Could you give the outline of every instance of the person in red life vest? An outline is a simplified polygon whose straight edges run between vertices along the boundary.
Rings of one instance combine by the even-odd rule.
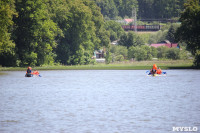
[[[162,74],[162,70],[158,67],[157,72],[157,74]]]
[[[29,66],[27,69],[25,77],[26,76],[27,77],[31,77],[32,75],[31,71],[32,72],[31,70],[33,69]]]
[[[36,69],[32,74],[37,75],[39,75],[39,73]]]
[[[151,70],[151,74],[156,74],[157,70],[157,66],[158,65],[154,64],[152,69]]]

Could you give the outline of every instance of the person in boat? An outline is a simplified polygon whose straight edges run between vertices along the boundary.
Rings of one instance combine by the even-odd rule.
[[[32,72],[31,70],[33,69],[29,66],[27,69],[26,73],[26,77],[31,77],[32,75],[31,71]]]
[[[39,73],[36,69],[32,74],[37,75],[39,75]]]
[[[154,63],[153,67],[150,72],[152,73],[150,74],[156,74],[157,72],[157,65],[155,64]]]
[[[157,74],[162,74],[162,71],[160,67],[158,67],[157,70]]]

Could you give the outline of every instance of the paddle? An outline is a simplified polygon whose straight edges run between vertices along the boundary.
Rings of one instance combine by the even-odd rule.
[[[168,74],[166,72],[162,72],[162,74]]]

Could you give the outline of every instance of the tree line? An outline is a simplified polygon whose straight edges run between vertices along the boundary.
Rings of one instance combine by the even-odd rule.
[[[168,0],[164,2],[161,0],[158,1],[154,0],[128,0],[130,1],[124,0],[0,0],[0,65],[5,66],[21,66],[34,65],[38,66],[46,64],[53,64],[55,63],[67,65],[88,64],[91,62],[94,50],[97,50],[104,47],[106,48],[106,60],[108,64],[112,59],[112,47],[110,50],[110,41],[120,40],[119,44],[126,47],[127,51],[131,54],[123,56],[123,58],[130,57],[137,58],[136,51],[146,51],[148,56],[149,57],[142,58],[142,60],[150,59],[156,55],[155,53],[148,52],[147,47],[142,45],[146,43],[156,43],[165,39],[167,39],[173,42],[181,42],[195,57],[195,65],[200,67],[199,40],[199,21],[200,11],[199,0],[188,0],[184,5],[184,12],[182,8],[183,1],[177,0]],[[157,33],[151,36],[139,37],[132,32],[128,33],[125,33],[120,24],[114,21],[105,21],[105,16],[112,18],[118,16],[122,17],[131,16],[131,12],[133,8],[138,8],[138,17],[149,18],[163,18],[179,16],[181,11],[183,11],[180,16],[181,26],[170,25]],[[166,56],[158,56],[165,58],[171,58],[169,53],[174,54],[169,50]],[[171,10],[174,12],[170,14],[177,14],[175,15],[164,15],[165,13],[169,14]],[[176,7],[177,11],[173,10],[168,7]],[[166,3],[171,6],[165,6]],[[122,58],[122,55],[116,58]],[[154,7],[156,4],[159,8]],[[147,3],[148,7],[144,7]],[[147,15],[146,17],[141,14]],[[156,12],[155,9],[159,9]],[[159,16],[160,14],[164,16]]]
[[[103,15],[109,19],[117,19],[127,17],[132,17],[132,12],[135,7],[137,10],[138,18],[141,19],[167,19],[176,18],[180,17],[181,13],[182,12],[184,8],[184,3],[188,0],[94,0],[101,9],[101,12]]]
[[[0,61],[2,66],[18,66],[35,65],[39,66],[45,64],[51,64],[55,62],[63,64],[89,64],[94,49],[98,49],[101,47],[109,47],[109,32],[105,30],[104,24],[104,20],[99,8],[94,1],[84,0],[1,0],[0,3],[0,31]]]
[[[150,45],[148,44],[156,43],[164,40],[168,40],[172,43],[176,42],[175,40],[176,38],[177,30],[180,26],[180,24],[170,24],[165,26],[162,30],[154,34],[149,35],[141,34],[142,35],[134,33],[136,32],[130,31],[120,36],[120,40],[118,42],[119,45],[112,45],[110,50],[111,54],[111,61],[113,62],[117,61],[134,60],[140,61],[145,60],[151,60],[155,58],[163,60],[167,59],[174,60],[183,59],[183,60],[187,59],[191,56],[190,52],[186,50],[186,44],[183,42],[179,42],[179,45],[180,49],[178,48],[169,48],[165,46],[158,47],[158,48],[148,46]]]

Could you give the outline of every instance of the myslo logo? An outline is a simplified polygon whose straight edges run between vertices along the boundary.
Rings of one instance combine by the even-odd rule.
[[[172,131],[181,132],[197,132],[198,131],[198,127],[172,127]]]

